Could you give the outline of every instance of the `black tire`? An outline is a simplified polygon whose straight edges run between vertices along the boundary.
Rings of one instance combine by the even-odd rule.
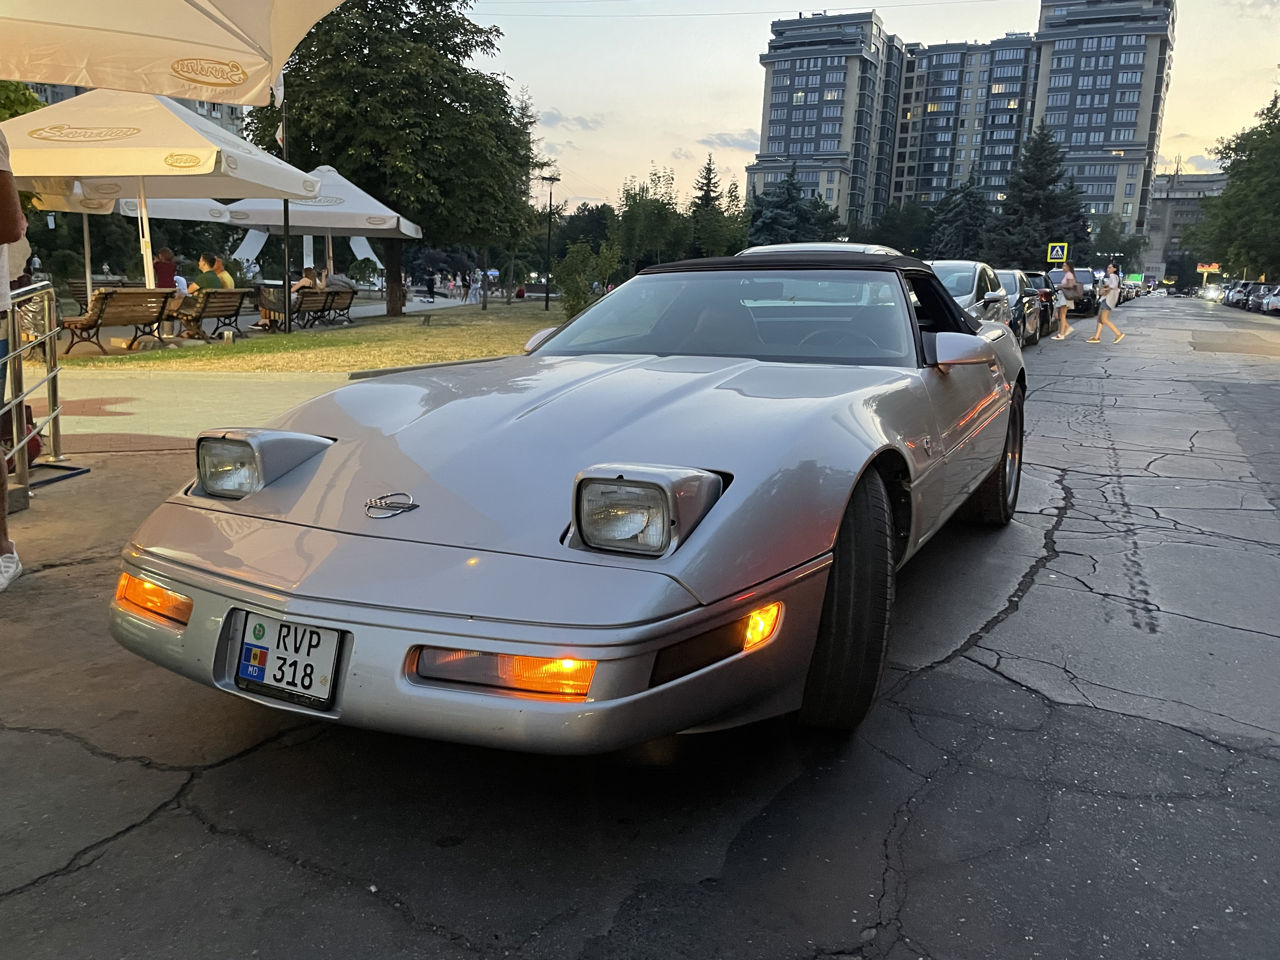
[[[882,479],[874,468],[868,470],[855,488],[836,539],[816,643],[807,676],[799,718],[803,725],[845,731],[854,730],[873,706],[883,669],[895,586],[894,529],[891,504]]]
[[[1003,453],[996,467],[971,496],[969,514],[983,523],[995,526],[1005,526],[1014,518],[1020,487],[1023,440],[1023,388],[1015,385],[1010,405],[1010,413]]]

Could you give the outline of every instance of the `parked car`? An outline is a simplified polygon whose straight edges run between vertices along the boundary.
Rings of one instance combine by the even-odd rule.
[[[1245,305],[1246,309],[1255,312],[1262,312],[1263,308],[1263,301],[1273,293],[1274,289],[1273,285],[1261,284],[1255,284],[1250,290],[1247,301]]]
[[[1040,338],[1040,296],[1024,272],[1020,270],[997,270],[997,276],[1008,296],[1011,318],[1011,326],[1022,347],[1037,344]]]
[[[1008,293],[1003,287],[994,269],[984,263],[962,260],[928,261],[945,287],[962,309],[981,322],[999,323],[1012,329],[1012,315]]]
[[[1272,291],[1263,301],[1261,309],[1263,313],[1272,314],[1280,313],[1280,286],[1273,286]]]
[[[1081,294],[1071,309],[1086,316],[1091,316],[1097,313],[1098,307],[1097,285],[1092,270],[1085,266],[1077,266],[1074,271],[1077,281],[1082,286]],[[1061,269],[1054,269],[1049,271],[1049,275],[1056,286],[1060,288],[1065,271]]]
[[[1254,284],[1250,281],[1243,281],[1231,289],[1227,295],[1225,301],[1228,305],[1241,308],[1245,307]]]
[[[852,254],[788,253],[696,260],[648,268],[567,323],[533,337],[528,355],[421,368],[356,382],[303,404],[265,428],[207,430],[197,439],[195,478],[171,495],[131,537],[110,614],[110,631],[123,646],[190,679],[303,719],[329,720],[417,736],[551,753],[601,752],[666,734],[796,712],[807,725],[849,730],[873,704],[884,661],[895,572],[964,505],[995,526],[1009,523],[1019,494],[1026,378],[1020,351],[1006,324],[982,322],[961,309],[927,264],[911,258]]]
[[[1038,293],[1041,319],[1040,324],[1040,337],[1048,336],[1057,331],[1059,327],[1056,312],[1053,305],[1056,298],[1057,289],[1048,273],[1032,271],[1028,271],[1026,275],[1032,286]]]

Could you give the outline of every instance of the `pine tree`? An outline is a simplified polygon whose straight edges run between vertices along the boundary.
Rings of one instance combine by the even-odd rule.
[[[1057,241],[1071,244],[1073,256],[1083,256],[1088,236],[1087,222],[1084,218],[1082,198],[1063,165],[1064,152],[1043,120],[1024,144],[1009,176],[1000,212],[993,218],[984,256],[995,264],[1033,267],[1043,264],[1048,245]]]
[[[987,239],[990,214],[985,196],[978,186],[975,178],[972,174],[967,181],[948,190],[939,202],[934,214],[933,233],[930,256],[935,259],[980,259]]]
[[[763,195],[755,196],[749,240],[752,245],[833,240],[841,234],[841,223],[835,210],[817,197],[805,198],[796,176],[796,168],[794,163],[787,176],[769,188]]]
[[[694,185],[694,193],[693,206],[697,209],[703,210],[711,208],[720,208],[721,197],[719,177],[714,164],[713,157],[709,152],[705,163],[700,170]]]
[[[729,245],[729,225],[723,208],[719,180],[712,155],[708,154],[706,162],[700,170],[694,186],[694,195],[689,208],[691,239],[688,255],[692,257],[711,257],[725,254]]]

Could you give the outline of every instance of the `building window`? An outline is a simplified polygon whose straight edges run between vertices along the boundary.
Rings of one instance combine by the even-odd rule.
[[[822,108],[822,116],[840,118],[843,114],[843,106],[839,104],[834,104],[830,105],[827,105]]]
[[[786,103],[789,98],[786,92],[779,91],[772,94],[771,101],[773,103]]]
[[[1069,74],[1059,74],[1051,76],[1049,86],[1052,88],[1065,88],[1073,86],[1073,77]]]
[[[827,171],[826,178],[826,182],[829,184],[833,184],[835,181],[835,171]]]
[[[1116,37],[1102,37],[1099,42],[1100,42],[1100,50],[1114,50],[1116,46]]]
[[[825,198],[828,203],[832,202],[834,198],[834,188],[826,188],[825,193]]]
[[[1114,56],[1110,55],[1098,57],[1099,69],[1106,70],[1111,70],[1114,66]]]
[[[1137,163],[1129,163],[1127,175],[1130,178],[1137,178],[1141,173],[1141,164]]]
[[[1098,38],[1087,38],[1082,40],[1081,49],[1086,52],[1098,50]]]
[[[783,87],[790,86],[792,79],[790,75],[781,75],[775,73],[773,77],[773,87]]]
[[[785,135],[785,126],[782,124],[771,124],[769,128],[769,136],[774,137],[780,137]]]
[[[1082,132],[1073,132],[1071,135],[1071,145],[1074,146],[1084,145],[1086,140],[1086,134]]]
[[[775,63],[774,70],[789,70],[792,66],[792,60],[782,60]]]
[[[1056,56],[1051,59],[1051,69],[1070,69],[1074,67],[1075,63],[1075,58],[1072,54],[1065,56]],[[1082,69],[1092,69],[1092,67],[1086,67],[1082,61]]]
[[[1096,132],[1090,132],[1088,136],[1088,143],[1091,145],[1101,144],[1104,140],[1105,132],[1100,131]]]
[[[1145,59],[1145,51],[1132,51],[1130,52],[1124,52],[1119,55],[1120,66],[1130,66],[1143,64]]]
[[[843,90],[839,89],[826,89],[823,94],[823,99],[829,101],[843,99]]]
[[[839,148],[839,141],[835,139],[825,139],[820,141],[819,145],[819,149],[824,152],[828,152],[837,151]]]
[[[1135,130],[1131,128],[1113,128],[1111,132],[1111,137],[1112,141],[1131,142],[1135,140]]]
[[[1059,112],[1046,113],[1044,118],[1046,123],[1052,126],[1057,125],[1065,125],[1067,122],[1067,113],[1064,111],[1057,111]]]
[[[1141,84],[1142,80],[1142,72],[1125,71],[1119,73],[1117,82],[1120,84]]]
[[[791,101],[793,105],[797,104],[802,105],[805,101],[805,94],[802,92],[797,92],[792,94]]]
[[[1082,76],[1078,78],[1076,85],[1077,89],[1084,90],[1093,89],[1094,77],[1090,76]]]
[[[1110,94],[1095,94],[1093,98],[1093,107],[1107,107],[1109,104]]]
[[[768,143],[767,153],[780,154],[785,152],[783,140],[771,140]]]
[[[1052,107],[1064,107],[1069,104],[1070,94],[1059,93],[1057,94],[1049,94],[1047,98],[1047,106]]]
[[[1055,41],[1053,49],[1054,53],[1075,50],[1077,47],[1077,39],[1060,39]]]
[[[807,142],[801,145],[801,154],[811,154],[815,152],[815,144],[811,142]]]
[[[770,110],[770,120],[785,120],[787,116],[787,110],[784,108],[775,108]]]
[[[825,82],[829,84],[844,84],[846,81],[846,73],[842,71],[834,71],[825,74]]]
[[[1135,196],[1135,191],[1136,185],[1133,183],[1127,183],[1124,188],[1124,197],[1131,197]]]
[[[1113,117],[1115,123],[1131,123],[1137,121],[1137,110],[1133,109],[1115,110]]]
[[[842,124],[833,122],[829,122],[821,124],[821,133],[825,135],[840,135]]]
[[[1093,113],[1091,122],[1093,126],[1105,126],[1107,122],[1107,117],[1106,113]]]
[[[1140,100],[1140,91],[1132,90],[1120,91],[1116,94],[1116,101],[1118,104],[1123,103],[1138,103]]]
[[[1125,35],[1122,40],[1122,44],[1126,46],[1144,46],[1146,42],[1144,35]]]

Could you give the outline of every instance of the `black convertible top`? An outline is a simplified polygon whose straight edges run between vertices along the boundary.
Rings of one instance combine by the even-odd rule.
[[[783,268],[796,269],[842,269],[917,270],[932,272],[932,268],[921,260],[903,255],[831,252],[798,252],[792,253],[770,253],[739,257],[725,257],[694,259],[656,265],[642,269],[638,275],[735,270],[754,271]]]

